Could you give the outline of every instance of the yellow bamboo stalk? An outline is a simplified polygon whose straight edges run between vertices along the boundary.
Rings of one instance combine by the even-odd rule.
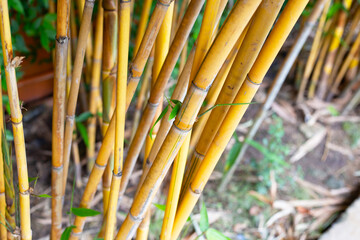
[[[62,188],[63,166],[64,134],[64,129],[65,115],[67,70],[69,38],[68,33],[69,21],[70,1],[64,0],[58,2],[57,13],[57,35],[55,57],[55,65],[54,88],[53,93],[54,97],[53,102],[52,142],[52,184],[52,214],[51,235],[51,239],[55,239],[59,238],[61,234],[62,206]]]
[[[194,60],[192,65],[192,69],[190,77],[191,82],[194,78],[207,52],[210,46],[212,37],[210,37],[214,31],[214,28],[216,24],[216,19],[217,13],[219,8],[220,0],[208,0],[206,4],[203,19],[200,30],[198,39],[197,48],[196,48]]]
[[[21,238],[26,240],[28,239],[32,239],[30,212],[30,198],[28,176],[24,135],[23,128],[22,116],[17,87],[17,83],[15,69],[17,67],[21,64],[21,58],[13,56],[13,51],[11,37],[9,14],[8,5],[6,0],[0,0],[0,23],[1,39],[3,52],[6,82],[7,86],[11,112],[11,119],[13,130],[18,175],[19,187],[20,218]]]
[[[168,111],[162,119],[160,127],[159,132],[152,148],[149,157],[146,161],[146,166],[141,177],[138,186],[138,190],[143,182],[162,144],[174,121],[174,119],[169,120],[170,112],[172,111]],[[180,74],[179,78],[172,95],[171,99],[177,100],[183,102],[190,83],[189,81],[192,68],[192,64],[194,59],[197,41],[195,44],[190,52],[189,56],[183,69]],[[219,22],[221,15],[225,8],[227,0],[222,0],[220,4],[216,22]],[[215,36],[214,32],[212,36]],[[214,39],[214,37],[211,38]]]
[[[137,31],[135,39],[133,54],[134,58],[136,56],[138,51],[143,37],[145,32],[147,23],[150,13],[152,0],[145,0],[142,6],[142,10],[140,18],[140,22],[139,22]]]
[[[243,82],[245,81],[246,75],[255,61],[266,38],[284,1],[280,0],[275,1],[269,0],[264,0],[255,13],[245,37],[228,75],[217,99],[215,104],[225,104],[232,103]],[[209,118],[203,130],[190,161],[187,166],[184,178],[183,191],[187,189],[192,179],[203,159],[207,151],[230,107],[231,106],[223,106],[212,109]]]
[[[162,68],[151,91],[150,96],[139,125],[128,151],[124,166],[123,177],[120,189],[120,196],[123,195],[126,188],[137,159],[152,123],[157,111],[157,108],[161,101],[163,93],[169,78],[170,78],[172,71],[176,64],[178,58],[194,23],[200,11],[204,1],[200,0],[191,2],[180,25],[173,42],[172,43]]]
[[[184,142],[178,154],[175,158],[172,171],[170,184],[167,199],[165,213],[161,232],[160,239],[163,240],[170,240],[174,221],[177,207],[178,205],[181,188],[182,181],[185,169],[186,162],[188,154],[189,147],[190,141],[190,133],[186,137]]]
[[[187,134],[191,128],[195,120],[197,114],[206,95],[208,89],[221,66],[260,3],[260,0],[248,1],[244,0],[237,2],[218,36],[212,46],[201,66],[195,79],[187,94],[173,125],[168,134],[146,178],[134,200],[130,211],[117,234],[117,239],[131,239],[136,229],[142,220],[156,193],[160,184],[165,176]],[[191,1],[188,10],[193,2],[193,1]]]
[[[114,230],[116,226],[116,219],[117,205],[122,172],[124,145],[124,132],[125,126],[126,104],[126,87],[127,81],[128,59],[128,55],[130,32],[130,16],[131,0],[122,1],[121,0],[119,7],[119,22],[118,27],[119,31],[118,46],[118,70],[116,90],[116,108],[115,112],[116,120],[115,138],[114,157],[114,167],[110,191],[110,196],[107,214],[105,236],[104,240],[112,240],[113,238]]]
[[[296,101],[298,103],[302,102],[304,99],[304,92],[306,87],[312,71],[314,67],[314,64],[320,51],[320,45],[327,14],[332,0],[328,0],[324,8],[317,27],[316,34],[314,38],[309,56],[306,62],[305,70],[304,71]]]
[[[324,66],[319,84],[319,86],[317,90],[317,94],[320,99],[324,98],[328,89],[330,89],[332,82],[330,82],[330,76],[333,69],[334,64],[343,33],[347,18],[347,12],[343,10],[339,13],[339,15],[337,25],[335,29],[334,35],[329,48],[324,65]],[[352,0],[343,0],[343,4],[346,10],[349,10],[351,6],[352,2]]]
[[[225,61],[222,66],[214,81],[214,82],[210,88],[208,93],[204,101],[205,105],[201,109],[199,113],[201,114],[203,113],[215,105],[216,100],[219,94],[226,79],[240,47],[247,32],[248,26],[243,32],[239,38],[238,43],[234,47]],[[198,120],[194,125],[192,132],[191,140],[190,141],[189,154],[192,155],[195,147],[198,141],[208,119],[211,114],[206,114],[199,118]]]
[[[88,135],[89,145],[87,149],[87,160],[88,168],[91,169],[95,161],[95,152],[96,130],[96,121],[98,100],[100,80],[101,68],[103,37],[103,13],[102,0],[99,1],[99,6],[96,21],[96,27],[94,43],[95,43],[93,55],[91,79],[89,105],[89,111],[93,116],[89,118],[88,123]]]
[[[360,8],[358,7],[353,17],[349,18],[349,22],[351,19],[351,24],[349,24],[350,26],[348,30],[348,33],[344,39],[343,44],[340,45],[338,53],[337,53],[333,68],[333,70],[331,73],[330,77],[329,82],[333,82],[337,76],[339,70],[343,62],[345,54],[350,50],[351,43],[353,42],[355,35],[358,31],[360,26],[359,22],[360,20]]]
[[[152,70],[152,77],[151,88],[155,85],[169,50],[172,23],[174,8],[174,2],[172,2],[166,13],[163,23],[159,31],[154,48],[155,48],[153,69]],[[145,236],[145,233],[149,233],[147,229],[149,225],[149,217],[151,217],[151,211],[149,208],[147,216],[149,216],[145,220],[144,224],[142,224],[141,237],[146,240],[148,236]],[[148,135],[146,143],[145,148],[150,150],[153,144],[153,139],[155,139],[158,131],[158,125],[154,127],[152,135],[152,140]],[[162,110],[162,105],[163,99],[162,101],[163,96],[161,96],[160,104],[157,109],[154,118],[153,116],[152,124],[154,124],[156,120],[160,115]],[[132,160],[131,158],[126,160]],[[141,130],[146,131],[147,130]],[[146,166],[146,164],[143,165]]]
[[[102,71],[102,91],[103,102],[102,131],[102,135],[104,136],[108,128],[111,116],[113,111],[112,110],[115,103],[112,92],[115,85],[115,81],[116,75],[115,53],[117,42],[116,30],[117,20],[117,8],[115,0],[103,0],[104,16],[103,44]],[[103,193],[103,212],[104,218],[106,215],[110,191],[113,164],[113,156],[110,156],[109,164],[106,167],[105,171],[103,175],[102,183]],[[104,235],[100,236],[103,237]]]
[[[135,134],[139,124],[140,118],[142,112],[143,106],[145,102],[146,96],[148,92],[150,83],[154,59],[154,47],[153,50],[150,55],[145,71],[142,84],[140,90],[138,97],[136,101],[137,101],[135,109],[134,119],[133,123],[131,140],[131,142]]]
[[[342,64],[339,72],[336,77],[334,82],[327,96],[327,100],[330,101],[332,98],[337,92],[339,86],[347,71],[348,70],[351,63],[351,62],[355,56],[359,49],[360,43],[360,34],[358,34],[358,35],[350,50],[350,51],[345,59]]]
[[[327,35],[329,36],[326,36],[323,42],[319,55],[319,57],[315,66],[314,70],[309,87],[308,94],[308,98],[311,99],[315,96],[315,90],[320,76],[324,61],[325,61],[326,54],[331,42],[331,35]]]
[[[171,1],[169,0],[159,0],[156,5],[146,30],[138,52],[131,65],[128,76],[129,76],[126,94],[126,108],[127,110],[134,94],[140,77],[143,71],[161,24],[164,18]],[[96,186],[100,181],[101,176],[102,176],[113,148],[113,143],[115,135],[115,118],[114,115],[111,119],[110,123],[103,140],[103,143],[100,149],[94,166],[91,172],[80,203],[80,206],[86,208],[93,197],[96,190]],[[76,216],[74,223],[75,227],[70,238],[71,240],[78,239],[81,234],[86,218]]]
[[[90,30],[91,26],[91,19],[95,0],[86,0],[85,4],[82,18],[80,28],[78,43],[76,51],[71,84],[69,96],[66,108],[65,126],[64,145],[64,149],[63,156],[64,164],[63,183],[62,188],[63,194],[65,194],[65,190],[68,172],[70,154],[71,152],[72,138],[74,126],[76,108],[80,85],[85,52],[86,45]]]
[[[136,240],[147,240],[148,238],[149,230],[151,215],[151,209],[149,209],[145,215],[144,219],[139,226],[136,236]],[[149,155],[154,142],[154,138],[150,138],[149,135],[146,140],[145,149],[144,159],[146,159],[147,159]],[[144,160],[143,164],[143,168],[145,171],[147,165],[145,160]]]
[[[359,49],[353,58],[350,63],[350,65],[345,77],[345,81],[348,83],[355,78],[358,71],[359,63],[360,52]]]
[[[227,144],[246,110],[249,105],[241,105],[237,106],[232,106],[228,112],[226,117],[211,145],[204,160],[201,164],[195,177],[179,205],[176,216],[171,239],[177,239],[180,232],[197,201],[214,168]],[[251,69],[246,79],[233,102],[242,103],[251,102],[264,77],[284,42],[306,5],[308,1],[298,0],[290,0],[287,4],[269,36],[252,68]]]
[[[1,239],[7,239],[7,230],[6,225],[7,227],[6,218],[6,203],[5,188],[4,167],[4,158],[3,153],[4,152],[0,151],[0,222],[1,224],[0,229],[0,233]],[[3,107],[2,94],[0,91],[0,132],[3,136],[5,134],[3,118]],[[3,144],[2,142],[3,138],[1,138],[0,141],[0,145],[2,148]],[[1,72],[0,70],[0,74],[1,76]],[[1,81],[1,77],[0,75],[0,79]]]
[[[85,61],[86,63],[85,68],[86,66],[85,73],[85,79],[88,84],[90,84],[92,64],[93,54],[93,44],[92,39],[93,41],[92,27],[89,32],[89,38],[87,39],[85,53]],[[84,10],[85,4],[87,0],[76,0],[76,2],[78,10],[79,19],[82,19]]]

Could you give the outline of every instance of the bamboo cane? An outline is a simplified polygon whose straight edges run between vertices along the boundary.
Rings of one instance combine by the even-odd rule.
[[[321,12],[324,8],[324,4],[328,5],[329,0],[321,0],[316,3],[313,9],[311,14],[306,21],[305,26],[299,34],[293,46],[287,55],[282,65],[273,82],[266,99],[260,109],[256,115],[254,122],[251,128],[246,136],[246,141],[243,142],[241,149],[234,163],[224,176],[218,188],[218,192],[224,192],[233,175],[244,157],[249,144],[246,142],[253,139],[266,116],[268,111],[271,107],[283,84],[292,67],[311,32],[317,21]]]
[[[162,25],[158,34],[154,48],[155,48],[153,69],[152,70],[152,79],[151,88],[155,86],[156,81],[163,66],[167,54],[169,50],[172,23],[174,8],[174,3],[173,1],[168,9]],[[151,140],[149,136],[148,137],[145,145],[145,149],[151,149],[153,143],[153,139],[155,139],[158,131],[158,126],[153,127],[153,135]],[[149,227],[149,217],[151,217],[151,211],[149,208],[147,216],[149,216],[145,220],[144,224],[142,225],[142,229],[141,233],[144,233],[140,236],[145,239],[146,239],[145,233],[149,231],[145,229]],[[154,124],[156,120],[160,115],[162,110],[162,105],[163,99],[162,101],[163,96],[161,96],[161,100],[159,102],[160,107],[158,105],[154,118],[153,116],[152,124]],[[146,164],[143,165],[146,166]],[[147,116],[142,116],[145,117]]]
[[[150,55],[145,71],[142,84],[140,90],[137,100],[136,106],[135,109],[134,119],[133,123],[131,140],[131,142],[135,134],[139,124],[140,118],[145,101],[147,93],[148,92],[151,79],[151,75],[154,59],[154,48],[152,52]]]
[[[175,158],[173,166],[167,199],[165,212],[163,222],[160,238],[162,240],[171,240],[171,234],[177,208],[180,194],[182,181],[185,169],[186,162],[188,154],[189,147],[190,141],[190,133],[186,137],[184,142],[180,149],[179,153]]]
[[[246,76],[259,53],[261,48],[284,1],[281,0],[277,1],[264,0],[255,13],[255,14],[241,46],[223,86],[219,95],[216,101],[216,104],[223,104],[232,103]],[[200,137],[190,161],[187,166],[184,178],[182,192],[187,189],[192,179],[203,159],[225,116],[230,107],[231,106],[222,106],[212,110],[208,120]]]
[[[111,116],[112,116],[112,107],[114,100],[112,92],[115,85],[115,77],[116,73],[114,70],[116,69],[115,64],[116,39],[117,39],[116,35],[117,13],[116,9],[117,9],[115,0],[103,0],[104,16],[103,44],[102,71],[102,88],[103,106],[102,135],[104,136],[108,128]],[[102,187],[103,189],[103,212],[105,218],[105,214],[106,215],[109,197],[112,174],[113,157],[110,156],[109,164],[106,167],[103,177]]]
[[[135,39],[133,56],[135,57],[136,56],[138,51],[143,37],[145,32],[147,23],[150,13],[152,0],[145,0],[142,6],[142,10],[138,27]]]
[[[73,135],[72,137],[73,139],[71,149],[75,167],[75,171],[76,185],[79,189],[82,185],[81,176],[81,169],[80,156],[78,144],[77,139],[76,127],[74,127]],[[66,88],[66,96],[65,107],[69,96],[71,83],[72,61],[72,55],[71,46],[72,42],[68,41],[68,48],[67,61]]]
[[[325,25],[326,18],[331,2],[330,0],[326,2],[322,15],[319,21],[315,36],[313,41],[311,50],[308,57],[303,76],[301,82],[296,101],[298,104],[304,100],[304,92],[306,87],[312,71],[314,67],[314,64],[320,51],[320,47],[321,39],[323,33],[323,29]]]
[[[21,238],[26,240],[32,238],[30,214],[30,198],[28,176],[25,145],[23,128],[21,108],[18,95],[17,84],[15,69],[17,67],[21,64],[21,58],[13,56],[13,51],[11,38],[10,23],[8,5],[6,0],[2,0],[0,3],[0,21],[1,39],[3,52],[6,82],[7,86],[11,112],[11,119],[13,130],[18,175],[19,185],[20,218]]]
[[[223,85],[226,79],[240,47],[247,32],[248,26],[243,32],[240,37],[237,43],[232,50],[222,66],[214,81],[214,82],[210,88],[208,93],[204,101],[205,105],[201,109],[199,113],[202,114],[215,105],[216,100],[219,95]],[[206,114],[199,118],[198,120],[194,125],[190,142],[189,154],[192,156],[195,147],[198,141],[208,119],[211,114]]]
[[[349,51],[350,46],[353,41],[355,35],[358,31],[360,26],[359,19],[360,21],[360,8],[357,8],[357,10],[353,17],[354,18],[349,18],[349,22],[351,19],[351,23],[347,34],[343,42],[344,43],[339,46],[339,50],[338,52],[334,63],[333,70],[331,73],[330,77],[329,82],[334,82],[334,81],[338,74],[339,69],[341,66],[343,62],[345,54]]]
[[[88,168],[91,169],[95,161],[95,150],[96,130],[97,102],[97,98],[99,90],[100,79],[101,69],[102,51],[103,39],[103,13],[102,0],[99,1],[99,6],[96,21],[96,27],[94,43],[95,43],[94,48],[92,66],[91,80],[90,91],[90,98],[89,111],[92,115],[88,121],[88,133],[89,145],[87,149],[87,160]]]
[[[5,131],[2,134],[2,140],[1,144],[2,150],[1,152],[3,157],[4,169],[5,190],[6,206],[6,213],[5,217],[6,221],[8,224],[7,239],[12,240],[14,239],[14,230],[16,229],[15,212],[16,212],[15,205],[15,192],[13,182],[13,163],[11,158],[11,154],[9,152],[9,147],[6,140]],[[1,100],[2,102],[2,97]]]
[[[120,1],[119,10],[119,22],[118,27],[119,31],[118,46],[118,70],[116,90],[116,108],[115,112],[116,116],[115,142],[114,153],[114,167],[110,191],[110,198],[107,213],[107,217],[105,235],[105,240],[112,240],[116,223],[116,219],[117,205],[122,172],[124,145],[124,133],[126,109],[126,87],[127,81],[128,59],[128,55],[130,32],[130,14],[131,0]]]
[[[71,42],[72,48],[71,50],[72,56],[75,56],[76,52],[76,49],[78,38],[77,39],[78,36],[76,22],[75,5],[74,1],[73,0],[70,4],[70,28]]]
[[[329,36],[326,36],[322,45],[319,55],[319,57],[315,66],[314,71],[312,75],[311,80],[309,87],[308,94],[308,98],[312,99],[315,95],[315,90],[318,83],[322,68],[325,60],[326,54],[331,42],[331,35],[327,35]]]
[[[57,36],[55,58],[55,66],[53,110],[52,137],[52,206],[52,214],[51,237],[53,239],[59,238],[61,234],[62,204],[62,189],[63,165],[64,137],[65,108],[66,98],[66,81],[68,54],[69,39],[68,32],[69,24],[70,18],[69,20],[70,1],[65,0],[58,2],[57,15],[58,15],[57,22]]]
[[[91,25],[91,19],[95,0],[86,0],[80,27],[79,37],[76,52],[73,71],[72,75],[72,79],[69,96],[66,108],[65,126],[64,145],[64,149],[63,156],[64,164],[63,183],[62,188],[63,194],[65,194],[65,189],[67,178],[68,173],[69,161],[71,150],[72,136],[74,127],[75,113],[79,91],[81,77],[84,58],[86,45]]]
[[[169,119],[171,111],[168,111],[162,119],[160,127],[159,132],[149,155],[149,157],[146,161],[146,166],[141,177],[138,186],[138,190],[143,182],[162,144],[174,121],[174,119]],[[197,41],[190,52],[188,59],[181,73],[178,81],[172,94],[171,99],[177,100],[183,102],[184,99],[189,86],[190,80],[189,82],[192,65],[195,54],[196,47]],[[225,8],[227,1],[222,0],[220,4],[216,22],[219,22],[221,15]],[[244,33],[241,34],[244,35]]]
[[[128,108],[135,91],[137,85],[146,63],[147,58],[148,58],[161,24],[171,1],[169,0],[159,0],[156,5],[146,30],[138,52],[130,68],[126,96],[126,110]],[[108,160],[113,148],[113,141],[115,134],[115,119],[114,115],[111,119],[110,123],[103,140],[103,143],[100,149],[94,166],[90,174],[89,179],[84,191],[80,204],[81,207],[87,207],[95,192],[97,184],[99,183],[105,169]],[[81,234],[86,218],[87,217],[76,217],[74,223],[75,228],[74,228],[70,239],[78,239]]]
[[[158,77],[152,90],[147,104],[143,113],[143,115],[133,140],[129,148],[127,156],[124,165],[123,176],[120,189],[120,196],[123,195],[128,183],[131,174],[133,170],[138,156],[154,118],[163,93],[168,80],[175,65],[192,27],[200,11],[204,1],[200,0],[201,1],[192,1],[189,6],[175,37]]]
[[[206,4],[203,19],[200,30],[198,39],[197,48],[196,48],[194,60],[192,65],[192,69],[190,77],[190,83],[194,79],[201,64],[210,46],[211,42],[211,37],[210,37],[214,31],[214,30],[216,23],[216,19],[217,13],[219,8],[220,0],[208,0]]]
[[[232,106],[228,112],[224,120],[222,125],[212,143],[206,156],[201,164],[195,177],[179,205],[175,219],[172,235],[172,239],[176,239],[180,232],[197,201],[216,164],[248,106],[249,105],[241,105],[239,106]],[[261,83],[263,78],[284,42],[306,5],[308,1],[296,0],[288,2],[282,13],[266,41],[258,57],[250,71],[246,80],[233,101],[237,103],[241,103],[250,102],[255,94]]]
[[[334,35],[329,48],[329,52],[327,54],[324,66],[319,84],[319,86],[317,90],[317,96],[321,99],[325,98],[326,93],[332,84],[329,79],[330,75],[333,70],[334,63],[338,50],[343,33],[347,18],[347,14],[343,9],[339,14],[339,16],[337,24]],[[349,10],[351,6],[352,2],[352,0],[343,0],[343,4],[346,10]]]
[[[348,83],[355,78],[358,71],[359,63],[360,53],[359,48],[358,50],[353,58],[350,63],[349,68],[345,76],[345,81]]]
[[[337,92],[339,86],[341,81],[344,77],[349,67],[352,60],[355,56],[359,49],[360,43],[360,34],[358,34],[358,35],[350,50],[350,51],[345,59],[342,64],[339,72],[336,77],[334,82],[327,96],[326,100],[329,101],[330,101]]]
[[[0,225],[1,223],[0,229],[0,233],[1,239],[7,239],[7,235],[6,210],[6,206],[5,185],[5,171],[4,173],[5,159],[2,150],[0,152]],[[0,91],[0,133],[1,133],[3,137],[5,134],[3,118],[3,107],[2,94]],[[3,145],[2,141],[6,140],[2,137],[1,136],[0,143],[1,148]],[[1,71],[0,70],[0,75],[1,75]]]
[[[144,219],[139,226],[136,236],[136,240],[144,240],[148,239],[149,230],[151,215],[151,210],[149,209],[145,215]],[[147,137],[145,146],[145,150],[144,159],[147,159],[149,155],[154,142],[154,138]],[[143,168],[145,171],[146,167],[146,161],[144,161],[143,164]]]
[[[131,239],[136,229],[142,220],[152,200],[156,193],[158,188],[170,166],[192,125],[204,99],[207,91],[219,69],[234,45],[261,1],[237,1],[237,2],[222,29],[205,58],[197,75],[185,98],[179,113],[176,118],[173,126],[170,130],[146,178],[134,200],[130,211],[117,234],[117,239]],[[191,1],[188,10],[193,2],[193,1]]]
[[[89,35],[89,36],[86,42],[85,57],[85,63],[86,61],[85,68],[86,66],[85,73],[85,77],[86,83],[90,84],[91,78],[92,61],[93,57],[93,44],[92,40],[93,40],[92,28],[90,28]],[[78,10],[79,19],[82,19],[83,17],[84,7],[87,0],[76,0],[76,2]],[[84,91],[84,94],[86,94],[86,91]]]

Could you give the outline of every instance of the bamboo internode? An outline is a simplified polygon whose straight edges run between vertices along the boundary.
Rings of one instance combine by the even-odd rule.
[[[10,23],[8,5],[7,0],[2,0],[0,3],[0,21],[1,39],[3,52],[6,82],[8,92],[11,114],[11,119],[14,138],[16,160],[17,166],[19,185],[20,221],[21,233],[21,238],[27,240],[32,238],[30,211],[30,197],[28,177],[28,172],[26,156],[25,143],[23,127],[21,107],[18,94],[15,68],[21,64],[22,59],[19,57],[14,57],[11,38]]]

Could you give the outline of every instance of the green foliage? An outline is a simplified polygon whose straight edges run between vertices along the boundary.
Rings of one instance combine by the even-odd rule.
[[[235,142],[231,149],[230,150],[228,155],[227,156],[224,167],[224,173],[225,173],[232,167],[236,160],[238,155],[239,155],[241,148],[242,145],[240,141],[239,141],[237,136],[235,132],[234,136]]]
[[[262,144],[252,140],[246,140],[249,144],[263,154],[263,158],[259,161],[252,161],[251,164],[254,169],[256,169],[258,175],[262,181],[261,183],[257,185],[257,191],[264,194],[266,193],[271,184],[270,177],[270,170],[274,171],[277,181],[280,187],[285,185],[287,180],[281,177],[287,170],[289,170],[290,166],[285,159],[289,152],[289,147],[283,143],[283,138],[285,134],[282,119],[274,114],[272,118],[274,123],[269,126],[268,133],[269,137],[263,139]]]
[[[154,203],[154,206],[158,209],[164,212],[165,212],[166,206],[167,205]]]
[[[67,227],[66,227],[61,236],[60,240],[67,240],[71,237],[70,236],[72,229],[76,228],[76,227],[72,225]]]
[[[84,217],[88,217],[95,216],[101,214],[101,212],[91,209],[85,208],[72,208],[71,211],[75,216]]]
[[[202,204],[200,212],[200,220],[199,225],[202,232],[203,232],[207,231],[209,227],[209,223],[207,210],[204,202],[202,202]]]
[[[345,132],[346,132],[350,139],[350,142],[351,148],[355,148],[359,147],[360,143],[360,124],[356,123],[348,122],[346,122],[343,124],[343,128]]]
[[[334,106],[330,105],[327,107],[327,109],[330,113],[332,116],[339,116],[339,112],[338,111]]]
[[[75,120],[77,129],[87,148],[89,147],[89,139],[87,129],[83,122],[87,121],[90,118],[95,116],[92,113],[88,112],[84,112],[77,116],[76,115]]]

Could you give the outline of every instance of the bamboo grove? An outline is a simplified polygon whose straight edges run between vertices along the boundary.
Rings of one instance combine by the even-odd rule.
[[[276,94],[315,25],[315,35],[302,79],[299,85],[297,99],[298,103],[315,96],[327,102],[341,95],[351,95],[347,112],[360,100],[358,65],[360,54],[360,38],[358,32],[360,16],[359,3],[350,0],[338,1],[323,0],[311,1],[312,7],[309,16],[301,16],[309,0],[206,0],[139,0],[57,0],[56,4],[51,0],[49,10],[57,14],[55,48],[53,54],[54,76],[52,126],[51,211],[50,239],[82,239],[88,215],[69,210],[74,216],[68,225],[64,224],[67,218],[64,200],[74,193],[74,187],[81,190],[81,201],[73,205],[74,209],[90,210],[95,194],[102,193],[102,223],[96,235],[97,239],[148,239],[153,204],[160,190],[165,189],[166,204],[161,233],[157,238],[163,240],[178,239],[226,147],[247,109],[252,107],[253,99],[267,73],[298,20],[301,26],[300,33],[274,82],[279,83],[257,117],[263,119]],[[15,69],[21,65],[22,58],[13,54],[8,1],[0,0],[0,25],[5,74],[10,105],[18,180],[18,194],[14,189],[8,149],[4,134],[3,111],[0,115],[1,136],[0,191],[1,239],[32,239],[30,192],[22,117],[22,111],[17,89]],[[88,112],[86,120],[86,170],[81,167],[79,151],[77,115]],[[139,165],[143,171],[131,194],[132,202],[123,221],[119,221],[117,214],[132,183],[131,178]],[[232,168],[223,179],[220,187],[223,192],[244,155],[242,151]],[[13,200],[15,193],[19,195],[19,208],[20,224],[16,226]],[[201,14],[201,26],[196,38],[191,40],[194,24]],[[331,6],[339,3],[344,6],[330,18],[328,12]],[[141,3],[139,20],[134,19],[134,7]],[[248,134],[247,138],[253,138],[261,119]],[[71,181],[75,171],[75,187]],[[323,34],[332,30],[335,34]]]

